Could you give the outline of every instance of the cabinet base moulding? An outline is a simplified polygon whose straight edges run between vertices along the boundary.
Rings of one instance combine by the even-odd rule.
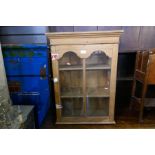
[[[85,117],[80,118],[78,117],[74,118],[76,117],[69,117],[71,118],[67,117],[69,118],[65,117],[67,118],[62,118],[62,119],[61,121],[57,121],[56,124],[115,124],[117,123],[113,120],[110,120],[110,119],[106,117],[105,118],[101,117],[103,118],[99,117],[92,117],[94,118],[89,117],[85,118]]]
[[[111,125],[109,124],[116,124],[116,122],[115,121],[111,121],[109,122],[56,122],[56,124],[101,124],[102,125],[107,124]]]

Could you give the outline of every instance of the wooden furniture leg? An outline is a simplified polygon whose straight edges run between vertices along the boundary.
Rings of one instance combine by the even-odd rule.
[[[139,57],[140,53],[138,52],[136,55],[135,69],[134,77],[133,82],[132,91],[131,95],[133,95],[131,97],[135,96],[136,86],[136,70],[138,66]],[[132,110],[133,104],[132,99],[130,102],[129,110]]]
[[[135,96],[136,84],[136,82],[135,77],[133,81],[132,94],[131,92],[132,97]],[[133,104],[132,99],[130,102],[129,110],[132,110]]]
[[[143,117],[144,103],[147,89],[147,85],[146,82],[143,84],[142,95],[140,106],[139,120],[140,123],[143,122]]]

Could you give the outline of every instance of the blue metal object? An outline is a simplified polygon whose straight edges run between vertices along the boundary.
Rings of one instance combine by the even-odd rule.
[[[21,46],[2,46],[2,49],[5,62],[6,74],[10,76],[14,76],[29,75],[36,75],[40,76],[40,72],[41,68],[45,68],[46,70],[46,74],[48,74],[48,64],[47,60],[48,56],[47,50],[47,46],[41,46],[41,45],[37,47],[33,45],[29,46],[31,45],[24,46],[25,45]]]
[[[48,49],[46,45],[9,45],[5,46],[2,46],[2,50],[4,58],[4,62],[6,70],[7,77],[10,90],[10,94],[13,102],[13,104],[20,105],[35,105],[37,120],[37,125],[40,127],[45,117],[50,105],[50,97],[49,82],[49,78],[48,57]]]

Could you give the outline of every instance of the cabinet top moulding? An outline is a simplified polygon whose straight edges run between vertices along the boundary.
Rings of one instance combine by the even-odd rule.
[[[120,35],[125,31],[121,30],[118,30],[116,31],[98,31],[80,32],[62,32],[50,33],[46,33],[46,35],[50,40],[50,45],[54,46],[57,45],[71,45],[88,44],[117,44],[119,43],[119,39]]]

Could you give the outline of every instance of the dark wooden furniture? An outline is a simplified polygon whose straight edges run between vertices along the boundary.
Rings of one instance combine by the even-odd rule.
[[[147,99],[146,96],[148,85],[155,85],[155,49],[152,49],[148,51],[138,51],[137,53],[136,60],[135,71],[133,85],[132,92],[132,96],[130,108],[132,108],[135,103],[138,103],[139,111],[139,122],[143,122],[143,111],[145,106],[148,107],[150,107],[155,106],[154,102],[155,100],[151,98],[152,99]],[[137,86],[139,87],[137,91]],[[141,91],[140,93],[138,92]]]

